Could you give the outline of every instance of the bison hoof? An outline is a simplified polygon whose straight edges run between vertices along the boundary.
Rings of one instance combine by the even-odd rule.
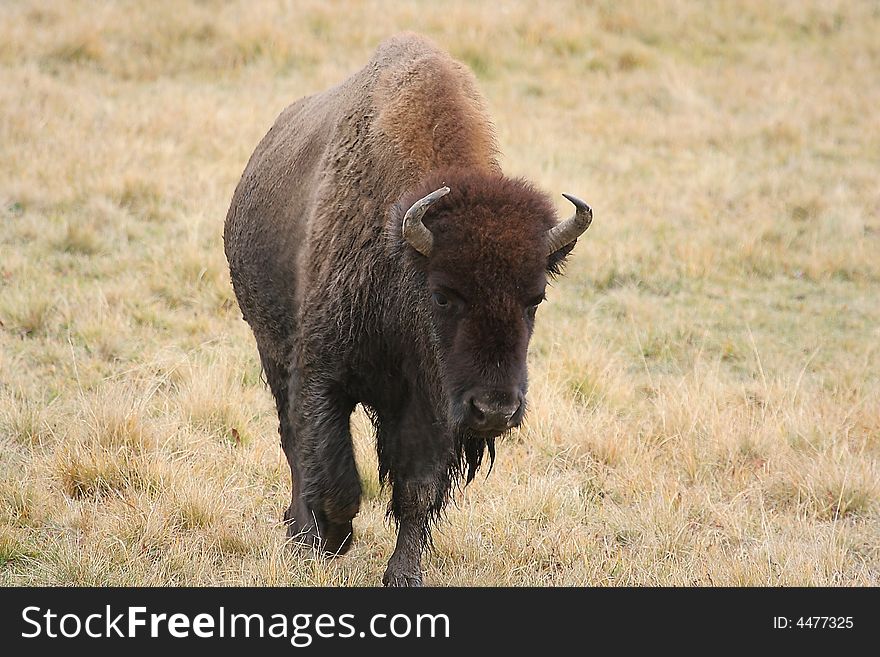
[[[343,523],[337,523],[323,522],[314,518],[309,523],[304,523],[298,520],[295,515],[288,512],[284,513],[287,526],[287,536],[296,544],[320,550],[329,556],[340,556],[346,553],[351,547],[353,536],[353,527],[351,522]]]
[[[415,573],[398,571],[389,566],[384,575],[382,584],[386,587],[423,587],[422,573]]]

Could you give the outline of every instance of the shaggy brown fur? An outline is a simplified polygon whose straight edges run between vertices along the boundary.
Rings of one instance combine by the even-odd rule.
[[[421,36],[406,33],[384,42],[364,68],[333,89],[297,101],[283,112],[252,155],[234,195],[225,226],[225,248],[242,314],[253,329],[266,377],[276,399],[282,444],[292,471],[292,500],[286,515],[290,535],[340,554],[348,548],[362,492],[349,434],[349,416],[357,402],[365,405],[375,423],[381,478],[392,485],[390,513],[399,525],[398,541],[383,581],[391,585],[421,584],[420,556],[429,538],[430,521],[436,520],[461,475],[472,479],[487,447],[494,458],[494,438],[521,421],[525,408],[527,346],[548,275],[556,274],[573,243],[546,258],[544,234],[557,221],[548,198],[524,181],[505,178],[498,167],[496,141],[471,73]],[[432,206],[423,220],[434,236],[434,251],[426,258],[401,239],[401,218],[411,203],[444,184],[453,190]],[[489,423],[479,409],[517,409],[504,428]]]

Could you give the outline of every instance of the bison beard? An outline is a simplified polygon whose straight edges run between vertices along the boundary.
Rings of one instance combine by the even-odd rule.
[[[495,457],[495,440],[523,421],[527,386],[526,357],[537,308],[549,279],[559,274],[565,259],[592,218],[589,208],[573,196],[575,216],[559,224],[548,197],[523,180],[508,178],[499,170],[495,138],[470,72],[422,37],[406,33],[383,42],[365,68],[330,90],[300,100],[284,110],[252,155],[233,196],[225,224],[224,243],[234,289],[244,318],[253,330],[266,379],[276,401],[282,446],[291,470],[292,492],[285,518],[291,538],[335,554],[345,553],[352,541],[352,521],[360,507],[361,484],[354,457],[348,419],[358,402],[365,407],[375,427],[380,481],[391,486],[390,515],[398,526],[398,539],[383,580],[386,585],[421,585],[421,554],[430,541],[430,530],[461,481],[471,482],[488,452],[491,466]]]

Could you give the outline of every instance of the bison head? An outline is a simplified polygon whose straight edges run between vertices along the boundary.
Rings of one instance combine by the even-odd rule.
[[[493,438],[518,425],[524,417],[527,386],[527,350],[539,305],[544,299],[548,279],[559,273],[564,260],[591,221],[591,209],[579,199],[566,196],[577,207],[573,218],[558,224],[550,199],[526,182],[492,174],[458,174],[427,181],[397,207],[409,207],[402,220],[401,235],[418,254],[412,254],[424,276],[424,301],[431,306],[432,338],[438,353],[444,387],[450,400],[450,414],[454,425],[484,439]]]

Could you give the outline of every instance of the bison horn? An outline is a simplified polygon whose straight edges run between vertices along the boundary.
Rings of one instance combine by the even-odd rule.
[[[589,205],[578,198],[568,194],[562,195],[575,206],[576,212],[572,217],[547,231],[546,236],[546,255],[550,255],[574,241],[590,227],[592,219],[592,211]]]
[[[450,189],[444,186],[432,192],[414,203],[407,211],[403,219],[402,230],[403,237],[412,247],[425,256],[430,256],[433,246],[433,236],[429,229],[422,224],[422,219],[427,210],[435,201],[449,193]]]

